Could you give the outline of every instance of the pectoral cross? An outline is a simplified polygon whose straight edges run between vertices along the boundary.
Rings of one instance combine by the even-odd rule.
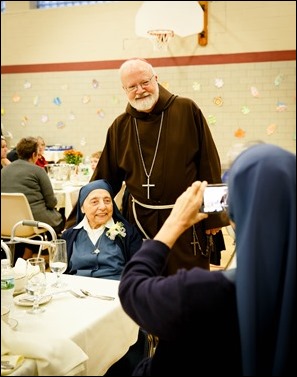
[[[150,177],[148,175],[147,177],[147,182],[146,184],[142,184],[143,187],[147,187],[147,199],[150,199],[150,191],[149,191],[151,187],[155,187],[155,184],[150,184],[149,179],[150,181]]]

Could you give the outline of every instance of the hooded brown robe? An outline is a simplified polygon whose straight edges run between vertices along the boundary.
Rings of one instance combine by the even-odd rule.
[[[221,183],[221,166],[219,156],[209,128],[203,114],[193,100],[173,95],[160,85],[160,96],[151,113],[139,112],[128,103],[125,113],[116,118],[108,130],[105,146],[91,180],[104,178],[109,182],[116,195],[119,191],[124,180],[126,184],[128,197],[123,206],[123,212],[126,218],[132,223],[140,224],[147,237],[153,238],[170,213],[171,209],[145,208],[140,204],[152,206],[173,205],[179,195],[183,192],[196,180],[205,180],[209,183]],[[187,269],[196,266],[209,269],[210,257],[212,263],[220,265],[220,251],[226,249],[221,231],[215,236],[207,237],[204,230],[228,225],[229,221],[226,215],[214,214],[188,230],[177,240],[170,254],[164,275],[172,274],[179,268],[183,267]],[[136,222],[132,207],[132,195],[137,202],[135,204]],[[154,186],[147,187],[148,179],[149,174],[149,183]],[[137,137],[136,126],[138,130],[139,138]],[[71,218],[74,210],[68,220],[68,225]],[[161,121],[163,112],[163,123]]]

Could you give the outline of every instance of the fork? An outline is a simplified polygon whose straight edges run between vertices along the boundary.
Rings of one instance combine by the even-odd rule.
[[[86,298],[86,296],[85,295],[81,295],[74,291],[70,289],[68,290],[53,292],[52,292],[48,294],[41,296],[41,299],[51,296],[64,293],[69,293],[73,295],[74,297],[79,298]],[[34,297],[27,297],[25,298],[21,298],[20,301],[23,302],[30,301],[34,301]]]
[[[82,289],[79,290],[86,296],[97,298],[104,300],[110,300],[110,301],[115,299],[116,298],[111,296],[99,295],[93,294],[90,292],[86,290]]]

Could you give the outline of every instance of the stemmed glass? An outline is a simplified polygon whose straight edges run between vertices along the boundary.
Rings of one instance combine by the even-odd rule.
[[[31,314],[36,314],[44,312],[44,308],[39,306],[40,298],[41,300],[41,295],[45,292],[46,288],[46,277],[45,258],[29,258],[26,263],[27,275],[26,292],[34,296],[34,300],[32,308],[26,311]]]
[[[66,240],[62,239],[55,239],[57,240],[52,240],[51,243],[49,250],[49,265],[52,272],[56,274],[56,281],[52,286],[57,288],[61,288],[67,285],[61,281],[61,276],[66,270],[68,264],[67,259],[67,255]]]

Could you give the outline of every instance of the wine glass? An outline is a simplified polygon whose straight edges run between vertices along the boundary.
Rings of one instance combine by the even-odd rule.
[[[40,298],[41,300],[41,295],[45,292],[46,288],[46,277],[45,258],[30,258],[26,260],[27,279],[26,288],[26,292],[34,296],[34,300],[32,308],[26,311],[31,314],[36,314],[44,312],[44,308],[39,306]]]
[[[49,250],[49,265],[52,272],[56,274],[56,282],[51,286],[58,288],[64,287],[66,284],[61,282],[61,275],[66,271],[67,265],[67,255],[66,240],[62,239],[55,239],[57,240],[52,240],[51,243]]]

